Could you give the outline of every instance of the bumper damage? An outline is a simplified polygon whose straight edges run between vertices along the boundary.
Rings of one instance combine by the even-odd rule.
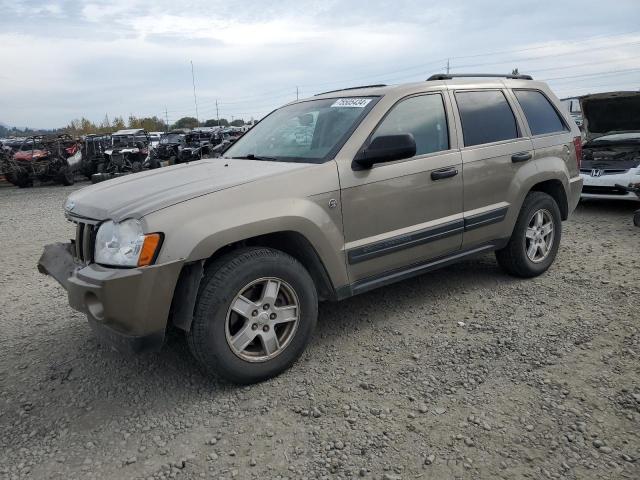
[[[46,246],[38,264],[38,271],[51,276],[67,290],[70,306],[87,315],[90,326],[99,339],[119,351],[133,353],[159,350],[163,344],[169,311],[175,287],[183,262],[179,261],[139,268],[109,268],[94,264],[85,265],[76,263],[72,254],[73,244],[58,243]]]

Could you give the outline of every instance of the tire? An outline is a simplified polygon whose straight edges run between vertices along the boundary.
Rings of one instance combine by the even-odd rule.
[[[529,192],[525,199],[517,220],[511,237],[508,243],[503,249],[496,251],[496,257],[499,264],[508,274],[519,277],[528,278],[537,276],[545,272],[552,264],[556,256],[560,244],[562,227],[560,210],[554,199],[545,192]],[[535,255],[541,257],[534,260],[530,258],[527,252],[527,240],[526,235],[531,223],[535,221],[534,215],[542,212],[545,225],[551,222],[553,228],[551,238],[542,236],[541,241],[548,240],[548,250],[536,249]],[[534,225],[533,229],[538,228]]]
[[[33,186],[33,180],[30,176],[29,172],[22,168],[18,168],[13,171],[12,176],[12,183],[20,188],[28,188]]]
[[[640,210],[639,210],[634,213],[633,222],[636,227],[640,227]]]
[[[57,176],[60,183],[65,186],[72,186],[75,182],[75,173],[71,168],[67,166],[68,167],[62,167],[59,171]]]
[[[271,378],[286,370],[300,357],[311,337],[317,321],[317,294],[314,283],[306,269],[294,258],[280,251],[267,248],[255,247],[232,251],[214,262],[208,267],[201,282],[192,323],[187,339],[191,352],[206,370],[236,384],[251,384]],[[261,304],[261,298],[265,291],[261,282],[277,283],[279,306]],[[297,303],[297,321],[277,325],[270,323],[286,317],[279,308]],[[243,292],[246,298],[257,304],[247,306],[247,317],[230,310],[232,303],[237,304],[237,296]],[[263,338],[273,334],[280,336],[279,340],[284,346],[269,356]],[[238,332],[245,329],[247,337],[254,339],[240,352],[234,350],[231,345],[239,336]],[[248,290],[244,289],[253,284]]]

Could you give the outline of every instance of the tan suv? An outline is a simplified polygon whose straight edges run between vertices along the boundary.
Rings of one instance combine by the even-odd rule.
[[[437,75],[424,82],[398,86],[375,85],[325,93],[287,105],[272,112],[225,152],[224,157],[168,167],[112,180],[74,192],[65,205],[65,216],[77,225],[75,241],[46,246],[38,269],[55,277],[67,290],[71,307],[85,313],[97,337],[121,350],[136,351],[161,348],[169,324],[184,331],[194,356],[205,367],[236,383],[252,383],[285,371],[301,354],[315,329],[318,300],[338,300],[426,272],[478,254],[495,251],[499,264],[510,274],[528,278],[545,272],[554,260],[560,243],[561,225],[578,203],[582,185],[579,173],[580,133],[548,87],[525,76]]]

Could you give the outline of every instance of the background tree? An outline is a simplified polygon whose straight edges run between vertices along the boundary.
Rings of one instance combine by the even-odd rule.
[[[116,117],[113,119],[112,126],[112,131],[120,130],[126,128],[126,125],[123,118],[121,117]]]
[[[209,119],[205,121],[204,126],[209,127],[219,126],[219,125],[224,127],[229,126],[229,123],[227,119],[221,118],[218,123],[218,119]]]
[[[198,120],[196,118],[192,117],[183,117],[178,120],[172,125],[172,129],[184,128],[188,128],[190,129],[195,128],[199,126]]]
[[[128,128],[140,128],[144,129],[149,132],[152,131],[164,131],[166,127],[164,122],[156,116],[150,117],[145,117],[139,118],[132,115],[129,117],[129,121]]]
[[[230,124],[231,126],[240,127],[245,125],[245,123],[243,119],[234,119]]]

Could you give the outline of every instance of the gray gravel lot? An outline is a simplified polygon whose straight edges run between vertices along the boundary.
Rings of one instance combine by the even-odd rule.
[[[525,281],[504,276],[489,255],[336,304],[322,304],[315,339],[295,367],[277,379],[249,387],[234,387],[205,376],[192,360],[181,335],[172,335],[161,353],[128,358],[97,344],[82,316],[68,307],[65,293],[52,279],[39,274],[35,267],[43,244],[69,239],[74,229],[62,216],[63,199],[76,187],[41,187],[25,190],[0,185],[0,479],[27,478],[259,478],[492,479],[497,478],[640,479],[640,229],[631,226],[632,204],[596,203],[582,204],[565,228],[557,262],[545,276]]]

